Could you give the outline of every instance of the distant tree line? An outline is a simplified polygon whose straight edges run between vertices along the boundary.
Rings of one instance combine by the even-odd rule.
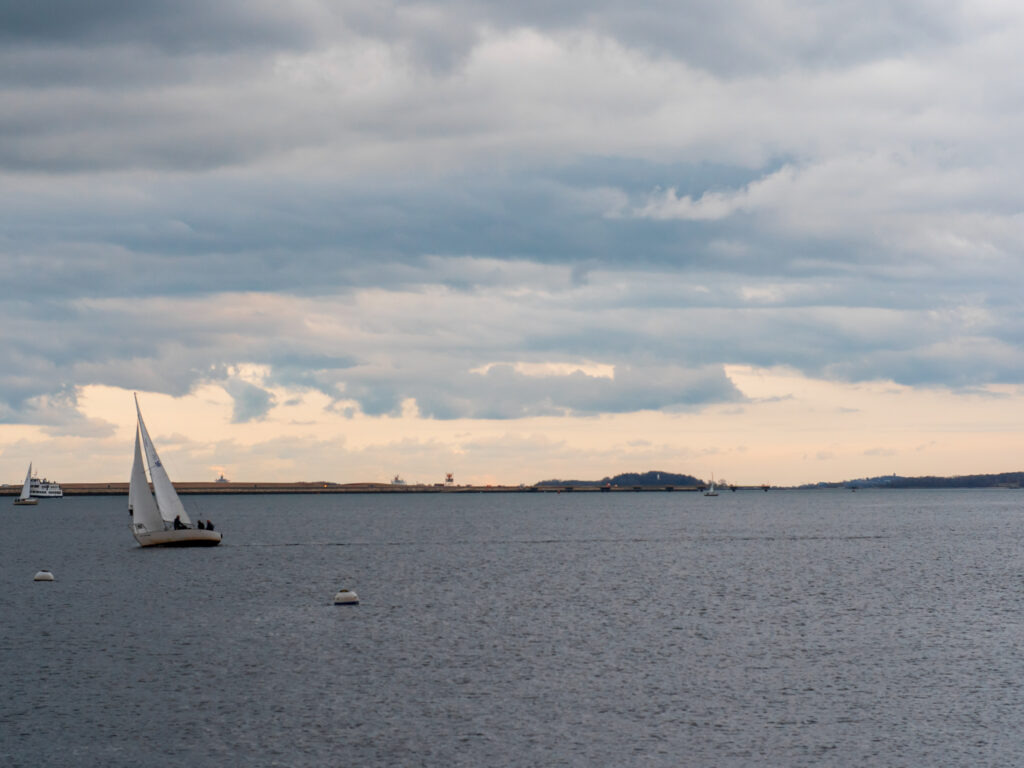
[[[964,475],[949,477],[926,476],[916,477],[907,477],[891,475],[834,482],[823,482],[799,486],[801,488],[937,488],[978,488],[1001,487],[1020,487],[1024,472],[1017,471],[1004,473]]]
[[[700,486],[706,483],[692,475],[659,471],[650,471],[642,473],[623,473],[610,477],[606,477],[599,480],[570,480],[552,479],[538,482],[537,486],[556,487],[593,487],[606,486],[631,487]]]
[[[1024,478],[1024,471],[1002,473],[965,475],[950,477],[927,476],[913,477],[889,475],[832,482],[822,482],[797,486],[801,489],[828,488],[961,488],[1020,487]],[[707,485],[706,481],[688,474],[652,470],[641,473],[623,473],[597,480],[573,480],[551,479],[538,482],[536,486],[553,487],[574,487],[578,488],[608,486],[615,487],[690,487]],[[715,479],[718,487],[729,487],[729,482],[724,479]]]

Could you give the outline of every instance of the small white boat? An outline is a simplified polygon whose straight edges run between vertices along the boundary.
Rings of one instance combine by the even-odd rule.
[[[32,466],[30,462],[21,493],[14,501],[14,505],[38,505],[38,500],[31,497],[31,476]]]
[[[129,511],[132,517],[132,533],[141,546],[217,546],[221,541],[221,532],[194,527],[180,500],[151,440],[141,415],[136,395],[137,423],[134,458],[129,488]],[[143,456],[143,445],[153,487],[152,494],[147,481]]]
[[[354,591],[346,589],[341,589],[336,594],[334,598],[334,605],[354,604],[358,604],[359,600],[357,595]]]
[[[712,479],[709,487],[704,493],[705,496],[709,496],[711,497],[719,495],[715,487],[715,483],[712,474]]]
[[[34,577],[34,581],[41,582],[50,582],[54,581],[54,575],[48,570],[44,569],[37,572]]]

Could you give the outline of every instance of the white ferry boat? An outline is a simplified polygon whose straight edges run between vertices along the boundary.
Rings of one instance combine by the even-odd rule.
[[[57,482],[49,481],[45,478],[41,479],[37,477],[32,477],[30,485],[30,496],[38,498],[59,498],[63,497],[63,492],[60,486]]]

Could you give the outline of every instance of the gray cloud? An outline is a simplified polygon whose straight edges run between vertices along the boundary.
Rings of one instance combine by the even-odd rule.
[[[836,66],[905,52],[935,43],[958,39],[968,16],[960,7],[923,0],[893,6],[882,2],[804,2],[767,5],[755,0],[731,0],[716,3],[651,1],[626,5],[608,0],[552,3],[540,2],[499,3],[464,0],[459,2],[346,4],[345,19],[356,31],[408,46],[424,61],[435,66],[450,65],[474,43],[477,29],[523,27],[570,34],[584,30],[609,36],[658,55],[668,55],[713,72],[736,73],[802,66]]]
[[[104,420],[87,418],[79,412],[76,392],[73,387],[54,388],[35,386],[32,390],[43,393],[14,400],[14,408],[8,403],[0,400],[0,423],[29,423],[41,426],[44,433],[54,436],[69,436],[91,438],[106,438],[114,433],[116,426]]]
[[[310,2],[285,6],[263,3],[186,4],[109,2],[86,6],[68,3],[10,4],[0,10],[0,25],[9,43],[0,47],[0,93],[6,105],[0,120],[0,167],[28,172],[69,173],[116,169],[196,170],[260,166],[334,168],[343,176],[368,171],[377,178],[389,163],[406,172],[415,168],[516,166],[524,160],[550,165],[578,155],[694,161],[763,167],[776,158],[818,152],[830,142],[874,135],[897,112],[909,128],[954,133],[970,113],[944,114],[951,98],[956,100],[972,33],[981,34],[1003,22],[924,1],[902,5],[804,2],[766,5],[748,0],[719,4],[603,3],[554,8],[477,2],[392,4]],[[936,70],[935,81],[898,65],[914,55]],[[941,84],[949,93],[936,101],[933,93]]]
[[[260,0],[245,2],[232,0],[211,4],[190,0],[179,2],[156,0],[142,4],[121,0],[102,0],[85,4],[60,0],[40,0],[29,4],[6,0],[0,6],[0,42],[24,45],[49,45],[58,44],[97,47],[126,42],[147,44],[156,48],[180,53],[250,46],[294,46],[309,42],[314,36],[315,23],[327,4],[306,3],[295,10]]]
[[[927,298],[907,300],[874,279],[850,278],[800,287],[791,281],[765,286],[761,280],[700,272],[596,270],[580,285],[569,266],[514,262],[432,258],[404,268],[404,279],[387,287],[359,286],[342,293],[276,294],[270,291],[21,302],[5,304],[4,344],[14,365],[0,374],[0,395],[7,421],[37,423],[32,398],[94,383],[182,395],[200,383],[230,381],[230,367],[253,363],[268,370],[263,385],[228,384],[236,403],[235,420],[258,418],[271,406],[266,387],[317,389],[338,402],[354,401],[366,414],[398,413],[406,400],[414,399],[424,415],[443,419],[463,417],[505,419],[536,415],[685,409],[738,399],[738,393],[722,372],[721,364],[784,365],[818,376],[849,380],[888,378],[910,385],[967,387],[1019,381],[1024,374],[1014,350],[1020,342],[1022,313],[1008,303],[996,312],[993,299],[975,295],[973,305],[959,306],[945,276],[914,287]],[[587,375],[524,375],[506,362],[601,363],[615,367],[614,379]],[[449,274],[464,278],[458,288],[432,282]],[[941,312],[933,306],[944,291],[949,307]],[[1005,285],[1006,302],[1012,302],[1013,283]]]
[[[511,419],[536,416],[574,415],[578,416],[651,410],[683,410],[706,404],[741,399],[740,394],[719,368],[688,370],[669,365],[648,368],[618,367],[613,378],[592,376],[579,371],[563,376],[532,376],[519,373],[508,365],[495,365],[483,374],[449,372],[423,379],[425,371],[418,369],[415,380],[401,372],[389,380],[377,374],[363,378],[356,373],[346,378],[345,395],[357,400],[367,413],[397,413],[404,397],[414,398],[422,415],[433,418]]]
[[[269,411],[275,404],[275,399],[272,393],[252,383],[236,379],[230,379],[223,384],[225,389],[234,401],[231,423],[243,423],[264,418]]]
[[[800,65],[838,65],[916,50],[925,45],[958,40],[969,28],[991,21],[956,4],[919,0],[894,6],[881,2],[798,2],[767,5],[751,0],[733,0],[714,4],[652,0],[627,6],[612,1],[558,3],[526,2],[507,4],[476,0],[362,3],[309,0],[284,6],[275,3],[228,0],[218,3],[156,1],[143,4],[111,0],[84,5],[60,0],[43,0],[30,4],[7,2],[0,4],[0,41],[21,44],[72,45],[98,47],[131,42],[178,54],[211,50],[237,50],[249,47],[284,48],[315,47],[348,32],[406,48],[426,65],[451,66],[479,41],[482,30],[528,28],[563,34],[584,31],[606,35],[657,54],[670,55],[710,70],[730,72]]]
[[[431,418],[489,418],[681,409],[738,399],[723,365],[785,365],[818,377],[966,388],[1020,381],[1024,322],[1019,309],[1022,195],[1016,60],[1023,27],[1010,9],[965,15],[960,5],[790,2],[707,4],[493,4],[466,0],[453,4],[194,4],[0,4],[0,257],[7,293],[0,307],[0,333],[9,365],[0,374],[0,419],[85,430],[106,428],[76,420],[75,388],[96,383],[182,394],[204,381],[229,381],[232,367],[253,362],[269,372],[263,383],[232,382],[236,422],[258,418],[272,406],[268,387],[312,388],[369,413],[396,413],[411,398]],[[616,377],[525,375],[511,364],[549,362],[612,365]]]

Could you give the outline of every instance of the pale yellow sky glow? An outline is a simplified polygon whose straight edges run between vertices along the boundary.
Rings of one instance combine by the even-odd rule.
[[[990,388],[969,393],[914,389],[884,381],[855,385],[810,379],[788,370],[732,366],[726,372],[748,401],[680,413],[644,412],[583,417],[540,417],[505,420],[421,418],[411,400],[406,402],[401,416],[370,417],[343,403],[333,405],[322,393],[270,388],[277,403],[262,420],[232,424],[232,399],[221,386],[203,385],[181,399],[143,391],[139,394],[144,416],[164,461],[177,480],[210,480],[222,472],[232,480],[388,481],[397,473],[409,482],[437,483],[450,471],[461,484],[528,484],[548,478],[595,479],[625,471],[666,470],[741,483],[786,485],[887,474],[916,475],[1011,471],[1021,467],[1024,397],[1017,388]],[[130,467],[134,420],[131,391],[91,385],[78,393],[82,414],[116,426],[114,434],[106,437],[49,436],[41,427],[0,426],[1,459],[6,483],[16,483],[30,460],[39,473],[66,482],[125,480]],[[243,370],[240,375],[260,382],[260,367]],[[550,374],[558,365],[537,368]]]

